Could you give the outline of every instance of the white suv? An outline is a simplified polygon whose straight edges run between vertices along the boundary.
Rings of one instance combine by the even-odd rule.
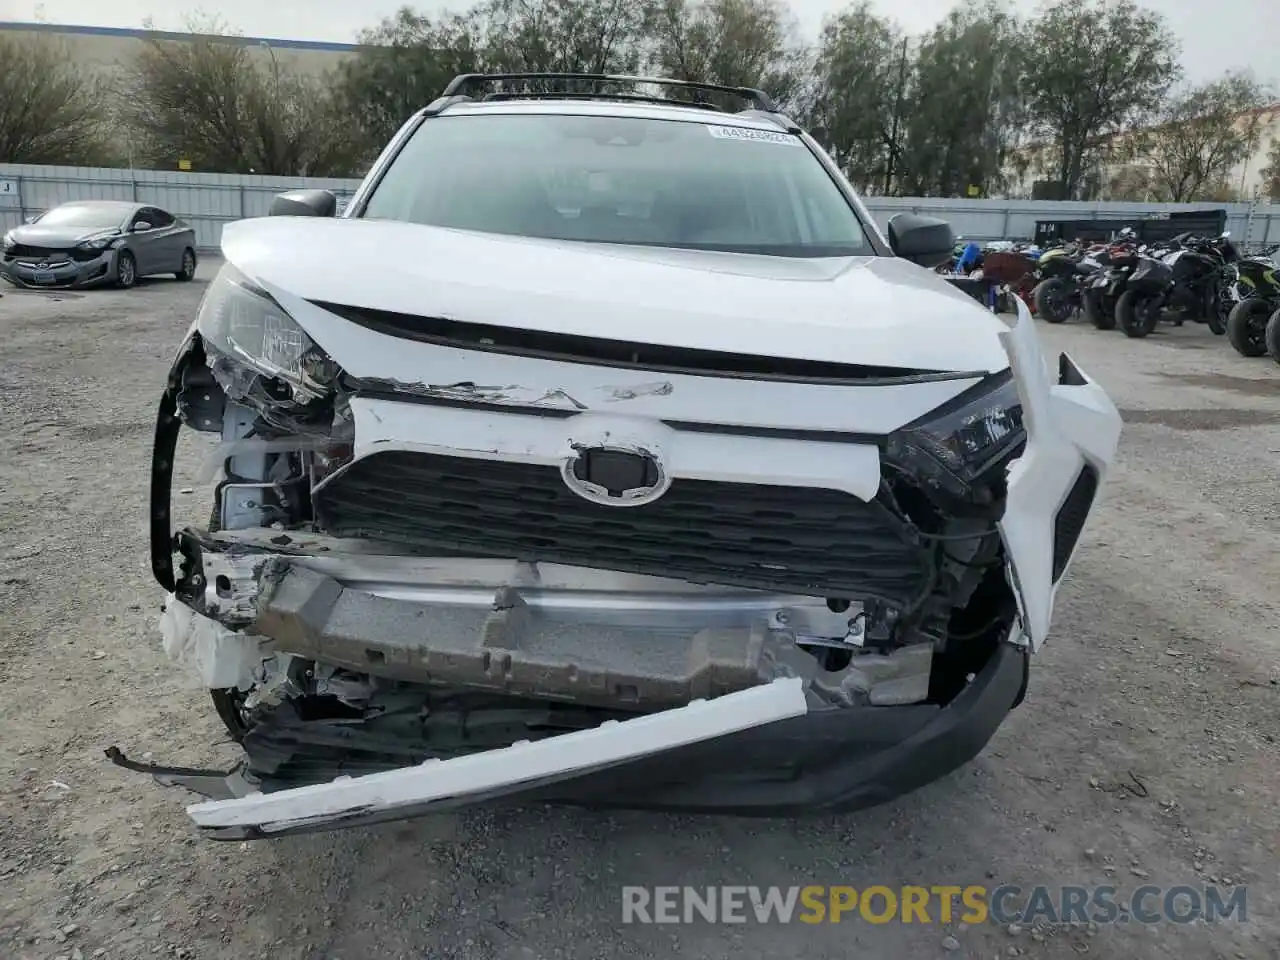
[[[255,837],[389,819],[516,793],[534,800],[783,815],[864,807],[918,786],[973,758],[1024,694],[1029,660],[1048,634],[1054,597],[1116,447],[1121,422],[1110,400],[1065,355],[1049,368],[1024,306],[1010,325],[928,269],[950,255],[953,234],[944,222],[908,215],[890,221],[886,240],[827,154],[758,91],[630,77],[463,76],[397,133],[339,217],[332,194],[308,190],[280,196],[270,216],[225,227],[225,259],[179,352],[160,411],[153,474],[153,568],[169,596],[162,624],[166,649],[197,670],[246,759],[226,778],[168,769],[167,775],[209,797],[188,812],[213,837]],[[173,530],[169,493],[175,442],[182,427],[218,434],[220,479],[209,528]]]

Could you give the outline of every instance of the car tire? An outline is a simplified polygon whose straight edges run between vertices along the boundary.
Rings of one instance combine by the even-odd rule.
[[[1070,317],[1072,312],[1065,300],[1070,288],[1066,281],[1061,278],[1055,277],[1042,281],[1034,290],[1033,299],[1037,316],[1052,324],[1064,323]]]
[[[1117,302],[1115,312],[1116,319],[1126,336],[1132,338],[1144,338],[1154,331],[1159,321],[1160,309],[1143,309],[1153,297],[1143,295],[1138,291],[1126,289]]]
[[[117,265],[116,286],[121,289],[128,289],[134,287],[138,278],[136,261],[133,255],[127,251],[121,251],[118,257]]]
[[[1116,317],[1114,312],[1106,309],[1105,296],[1101,290],[1090,289],[1083,295],[1084,312],[1092,324],[1099,330],[1113,330],[1116,325]]]
[[[186,282],[194,279],[197,265],[196,255],[194,250],[190,248],[186,248],[183,253],[181,269],[174,274],[177,280]]]
[[[1229,341],[1235,350],[1244,357],[1260,357],[1267,353],[1266,331],[1273,306],[1269,301],[1253,296],[1236,304],[1232,309],[1227,321],[1226,329]]]
[[[1264,338],[1267,352],[1276,363],[1280,365],[1280,310],[1276,310],[1271,315],[1266,325]]]

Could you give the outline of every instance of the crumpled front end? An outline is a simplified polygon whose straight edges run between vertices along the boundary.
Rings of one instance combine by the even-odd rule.
[[[230,777],[177,776],[212,799],[189,808],[194,821],[214,837],[253,837],[389,819],[499,797],[761,814],[829,811],[873,804],[933,779],[976,754],[1024,692],[1028,656],[1047,636],[1053,599],[1118,441],[1119,419],[1104,393],[1065,358],[1051,379],[1025,308],[1003,339],[1009,371],[893,370],[827,362],[785,361],[478,327],[296,298],[227,267],[211,289],[175,364],[159,415],[152,481],[152,564],[169,597],[163,626],[166,648],[201,677],[246,760]],[[173,530],[169,496],[177,434],[186,427],[216,438],[208,470],[220,477],[208,527]]]

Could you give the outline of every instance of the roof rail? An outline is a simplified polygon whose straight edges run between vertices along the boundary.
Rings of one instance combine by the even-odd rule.
[[[522,73],[462,74],[455,76],[442,93],[442,99],[462,95],[466,89],[487,84],[514,81],[572,81],[593,83],[646,84],[693,91],[729,94],[747,100],[757,109],[771,113],[777,112],[777,105],[768,94],[760,89],[654,77],[623,75],[570,73],[566,72],[526,72]],[[600,93],[601,99],[618,99],[618,94]],[[582,93],[579,98],[591,98],[594,94]],[[669,101],[654,97],[649,99],[665,103]],[[511,94],[503,99],[517,98],[519,94]],[[538,94],[543,98],[554,94]]]
[[[670,100],[664,97],[626,93],[574,92],[559,91],[555,92],[536,91],[532,92],[495,92],[483,96],[483,102],[553,99],[564,100],[589,100],[604,99],[618,101],[652,103],[723,112],[719,105],[703,102]],[[466,100],[471,98],[458,98]]]

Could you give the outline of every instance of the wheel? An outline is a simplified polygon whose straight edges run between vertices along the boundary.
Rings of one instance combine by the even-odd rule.
[[[1154,331],[1161,315],[1161,307],[1159,298],[1133,290],[1126,290],[1116,303],[1115,316],[1126,336],[1133,338],[1144,338]]]
[[[117,271],[116,286],[122,289],[132,288],[138,282],[136,260],[128,250],[120,252],[117,265]]]
[[[1241,355],[1247,357],[1259,357],[1267,353],[1266,334],[1267,323],[1272,311],[1272,305],[1269,301],[1256,297],[1240,301],[1231,311],[1226,322],[1226,333],[1233,348]]]
[[[1266,324],[1264,338],[1267,353],[1276,363],[1280,365],[1280,310],[1276,310],[1270,317]]]
[[[182,254],[181,269],[174,274],[179,281],[189,281],[193,279],[195,275],[197,262],[195,252],[190,248],[186,248]]]
[[[1044,280],[1034,290],[1033,299],[1037,314],[1049,323],[1058,324],[1065,322],[1072,315],[1068,297],[1069,287],[1065,280],[1056,277]]]
[[[1084,293],[1083,300],[1085,315],[1098,330],[1113,330],[1116,325],[1116,317],[1114,311],[1109,309],[1103,290],[1092,288]]]
[[[1223,335],[1227,330],[1227,322],[1229,315],[1228,301],[1222,297],[1211,296],[1206,313],[1206,321],[1212,333],[1216,335]]]

